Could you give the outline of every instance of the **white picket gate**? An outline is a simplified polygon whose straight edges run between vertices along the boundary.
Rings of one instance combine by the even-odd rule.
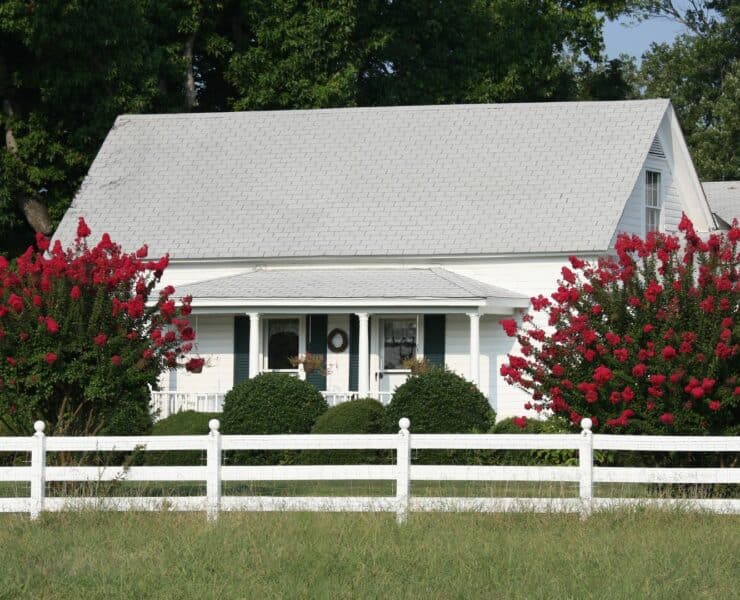
[[[740,437],[634,436],[592,434],[590,419],[583,419],[581,434],[410,434],[408,418],[399,420],[399,434],[347,435],[221,435],[217,418],[209,422],[210,434],[197,436],[45,437],[43,421],[36,422],[33,437],[0,437],[0,452],[31,452],[31,466],[0,467],[0,482],[30,482],[30,497],[0,498],[0,512],[28,512],[34,519],[43,511],[89,508],[144,511],[148,510],[205,511],[210,520],[216,519],[220,511],[242,510],[261,511],[373,511],[396,512],[398,522],[404,522],[409,511],[459,511],[578,512],[585,516],[594,510],[633,505],[669,506],[676,504],[689,508],[724,513],[740,513],[740,499],[594,498],[593,483],[598,482],[698,484],[740,484],[740,468],[656,468],[594,467],[593,450],[717,452],[740,453]],[[342,480],[395,480],[395,497],[223,496],[222,481],[337,481]],[[579,482],[579,498],[431,497],[411,496],[411,481],[482,481]],[[565,449],[578,451],[578,466],[493,466],[412,464],[411,450],[509,450]],[[235,466],[223,465],[223,452],[238,450],[369,450],[396,450],[396,464]],[[45,497],[46,482],[80,482],[121,481],[150,482],[206,482],[206,497]],[[46,452],[130,452],[136,450],[155,451],[206,450],[206,466],[134,466],[130,467],[46,466]]]

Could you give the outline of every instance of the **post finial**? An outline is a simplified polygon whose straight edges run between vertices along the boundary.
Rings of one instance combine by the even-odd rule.
[[[45,429],[45,422],[41,420],[37,420],[34,424],[34,430],[38,433],[43,433]]]
[[[214,433],[218,432],[220,427],[220,420],[215,418],[210,420],[209,421],[208,425],[211,432]]]
[[[401,432],[408,432],[410,425],[410,421],[408,418],[404,417],[399,420],[398,424],[401,430]]]
[[[583,431],[591,431],[593,424],[592,419],[586,417],[582,419],[580,423]]]

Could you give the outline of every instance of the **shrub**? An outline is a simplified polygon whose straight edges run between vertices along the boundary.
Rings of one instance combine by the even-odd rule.
[[[221,419],[221,413],[204,413],[192,411],[184,411],[172,415],[155,423],[151,432],[152,436],[171,435],[207,435],[210,430],[208,423],[212,418]],[[196,450],[192,451],[164,451],[142,452],[142,462],[147,465],[190,466],[205,464],[205,450]]]
[[[319,416],[326,411],[328,407],[322,395],[309,383],[286,374],[272,373],[264,373],[238,384],[225,397],[222,424],[222,432],[228,434],[272,434],[309,433]]]
[[[385,410],[382,404],[373,398],[361,398],[342,403],[330,408],[318,418],[312,430],[313,434],[375,434],[382,433],[385,428]],[[387,451],[377,450],[330,450],[328,451],[309,451],[304,453],[303,461],[307,464],[344,464],[389,462],[392,458],[391,453]]]
[[[541,296],[531,299],[535,313],[542,313],[542,324],[528,314],[521,327],[511,318],[501,322],[507,334],[518,339],[521,355],[511,355],[500,371],[507,382],[530,393],[533,400],[524,406],[538,411],[548,409],[567,418],[576,430],[583,416],[592,418],[595,432],[621,433],[718,435],[733,429],[740,421],[740,324],[737,319],[740,308],[740,229],[736,223],[729,231],[701,240],[684,214],[679,227],[684,239],[660,233],[650,233],[645,240],[622,233],[615,244],[617,258],[602,258],[597,264],[571,257],[571,268],[563,267],[558,290],[548,298]]]
[[[166,256],[156,260],[146,260],[146,245],[131,254],[124,253],[105,233],[96,245],[88,245],[89,227],[80,219],[74,246],[65,251],[58,240],[50,250],[48,240],[39,233],[35,245],[11,263],[0,256],[0,411],[8,428],[23,436],[32,434],[34,420],[46,421],[48,435],[103,435],[145,433],[150,427],[149,386],[156,388],[159,375],[164,369],[184,366],[194,371],[202,366],[202,358],[193,358],[186,362],[185,354],[191,350],[195,334],[189,325],[190,301],[186,298],[178,306],[171,298],[175,288],[165,287],[156,298],[150,298],[169,262]]]
[[[503,465],[578,465],[577,451],[564,449],[537,449],[535,450],[511,450],[491,451],[487,457],[487,463]],[[569,424],[564,418],[553,416],[548,419],[528,419],[524,417],[515,417],[501,420],[490,428],[490,433],[497,434],[554,434],[571,433]]]
[[[286,374],[274,373],[264,373],[236,385],[225,397],[222,418],[222,433],[227,434],[292,434],[309,433],[320,415],[328,409],[326,401],[314,386],[307,382]],[[246,464],[259,464],[292,463],[300,460],[300,453],[288,451],[267,452],[253,451],[241,451],[229,456],[228,460]]]
[[[312,433],[326,434],[331,433],[339,434],[344,433],[382,433],[385,426],[385,410],[382,404],[373,398],[363,398],[342,403],[330,408],[318,418],[312,429]]]
[[[433,367],[427,371],[410,377],[406,382],[397,388],[386,410],[388,430],[397,432],[399,418],[406,417],[410,419],[412,433],[464,433],[476,431],[480,432],[487,431],[495,416],[486,398],[475,385],[456,374],[441,367]]]

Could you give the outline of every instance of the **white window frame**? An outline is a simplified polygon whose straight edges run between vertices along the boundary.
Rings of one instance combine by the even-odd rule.
[[[305,354],[306,350],[307,329],[306,328],[306,319],[305,315],[288,314],[271,314],[261,316],[260,321],[262,337],[260,344],[262,372],[297,374],[299,368],[285,369],[272,369],[268,368],[269,359],[268,350],[268,344],[269,328],[268,321],[273,320],[298,319],[298,329],[299,341],[298,354]]]
[[[664,173],[662,169],[651,165],[647,165],[643,172],[642,183],[642,214],[643,230],[645,237],[651,230],[648,229],[648,220],[647,215],[649,210],[657,211],[658,215],[656,231],[658,232],[663,231],[664,227]],[[657,174],[658,178],[657,193],[657,206],[652,206],[648,204],[647,192],[648,184],[647,179],[649,173]]]

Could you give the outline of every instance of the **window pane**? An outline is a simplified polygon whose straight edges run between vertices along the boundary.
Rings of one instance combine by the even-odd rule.
[[[290,369],[295,368],[289,363],[289,358],[297,356],[299,352],[299,319],[270,319],[267,321],[268,331],[268,369]]]
[[[646,208],[646,231],[659,231],[660,209]]]
[[[645,198],[647,206],[658,208],[659,206],[660,178],[660,173],[650,171],[646,171],[645,188]]]
[[[383,369],[402,369],[404,361],[415,356],[416,352],[416,318],[384,320],[383,333],[384,336],[383,345],[384,356],[383,354]]]

